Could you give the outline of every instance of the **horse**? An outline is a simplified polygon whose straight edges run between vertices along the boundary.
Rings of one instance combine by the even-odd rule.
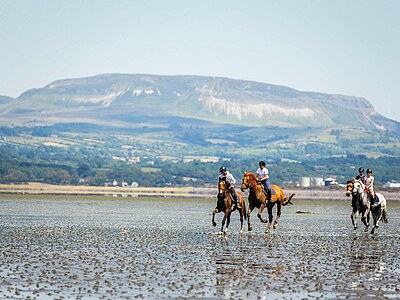
[[[236,193],[241,207],[240,209],[236,208],[237,207],[233,208],[234,204],[234,201],[231,196],[227,187],[225,180],[220,179],[218,184],[219,192],[217,196],[217,205],[213,212],[212,223],[214,227],[218,224],[215,221],[215,214],[220,212],[224,212],[224,216],[222,222],[220,233],[227,233],[227,230],[230,223],[230,218],[231,214],[234,210],[238,210],[240,215],[240,219],[241,225],[240,234],[243,234],[243,218],[246,219],[246,208],[244,199],[242,194],[238,192]],[[227,222],[226,227],[224,230],[225,220]]]
[[[363,201],[359,201],[361,197],[357,196],[357,193],[353,193],[354,189],[355,182],[357,182],[357,187],[359,183],[363,184],[361,180],[353,179],[347,181],[347,187],[346,196],[350,197],[351,194],[352,198],[352,209],[351,218],[354,230],[358,229],[357,228],[357,220],[356,220],[359,214],[361,214],[361,220],[364,224],[366,226],[364,230],[366,233],[368,230],[370,219],[370,203],[367,198]]]
[[[244,172],[244,176],[242,180],[241,190],[243,192],[249,188],[249,195],[248,199],[249,203],[249,206],[247,214],[248,226],[248,231],[252,231],[252,226],[250,222],[250,214],[256,206],[259,209],[257,215],[262,223],[268,223],[266,230],[266,234],[270,231],[270,227],[273,220],[272,210],[276,203],[277,205],[277,216],[274,223],[273,227],[275,230],[278,226],[278,221],[281,215],[282,206],[287,206],[285,205],[292,204],[291,200],[295,194],[293,194],[287,199],[284,194],[283,190],[277,185],[271,185],[271,190],[272,194],[270,203],[268,205],[267,197],[263,190],[262,184],[258,181],[256,176],[252,173],[248,172]],[[262,217],[262,213],[265,207],[267,207],[269,219],[268,221]]]
[[[359,212],[363,214],[361,219],[365,226],[364,232],[368,232],[369,222],[369,212],[372,211],[373,223],[374,225],[371,231],[372,234],[375,233],[375,229],[379,228],[379,223],[382,218],[385,223],[389,222],[388,221],[388,216],[386,206],[386,200],[384,196],[379,193],[375,193],[379,201],[376,206],[371,206],[371,202],[367,193],[365,187],[364,183],[360,180],[353,180],[352,182],[353,184],[351,189],[351,185],[348,181],[347,193],[351,190],[352,195],[356,198],[356,212],[351,215],[352,220],[354,229],[357,229],[356,219]]]

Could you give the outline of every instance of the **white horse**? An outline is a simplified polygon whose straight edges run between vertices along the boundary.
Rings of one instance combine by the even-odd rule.
[[[346,195],[349,196],[352,194],[353,200],[353,210],[351,216],[351,218],[354,230],[358,229],[357,228],[357,218],[360,213],[361,215],[361,220],[365,226],[364,232],[368,232],[369,222],[370,205],[371,206],[367,193],[363,190],[365,186],[360,179],[359,181],[355,179],[347,182],[347,190]]]
[[[386,224],[388,220],[388,216],[386,206],[386,200],[384,196],[379,193],[375,193],[379,200],[376,204],[371,206],[370,199],[365,189],[365,186],[361,180],[354,180],[352,191],[353,197],[355,197],[357,209],[355,213],[356,214],[352,213],[352,218],[354,229],[357,229],[356,219],[359,213],[363,214],[362,215],[361,221],[366,225],[364,232],[368,232],[369,223],[367,218],[370,211],[371,211],[373,219],[373,227],[370,233],[374,233],[376,228],[379,228],[379,223],[382,218]]]

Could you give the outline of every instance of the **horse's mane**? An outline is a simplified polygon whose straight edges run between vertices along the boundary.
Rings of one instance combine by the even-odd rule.
[[[250,172],[246,172],[246,176],[247,174],[250,178],[251,179],[256,181],[257,180],[257,176],[254,174]]]

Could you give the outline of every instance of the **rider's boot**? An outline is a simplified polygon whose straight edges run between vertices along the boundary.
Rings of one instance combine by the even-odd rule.
[[[236,193],[235,193],[231,196],[233,196],[234,202],[234,208],[241,209],[241,206]]]
[[[272,194],[270,189],[267,189],[267,204],[269,205],[271,202]]]
[[[379,200],[377,196],[375,195],[372,199],[372,203],[371,207],[377,207],[378,206]]]

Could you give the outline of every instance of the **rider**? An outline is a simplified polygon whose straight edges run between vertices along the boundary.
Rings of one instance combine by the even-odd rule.
[[[374,207],[375,206],[374,203],[377,202],[378,199],[375,198],[376,195],[375,195],[373,186],[374,182],[374,176],[372,176],[372,169],[368,168],[367,171],[367,175],[365,184],[366,186],[365,188],[369,193],[372,199],[372,203]]]
[[[361,180],[365,185],[366,181],[366,176],[364,174],[364,168],[362,167],[360,167],[358,171],[359,171],[359,174],[354,178],[357,180]]]
[[[272,194],[271,193],[271,188],[269,178],[269,172],[264,161],[260,161],[259,163],[259,167],[256,172],[258,176],[258,182],[262,183],[265,188],[267,192],[267,197],[268,203],[270,203]]]
[[[235,207],[239,209],[241,209],[240,202],[239,204],[238,198],[236,192],[234,188],[234,183],[235,185],[236,181],[232,174],[228,171],[226,167],[222,166],[221,165],[220,170],[219,180],[223,180],[226,182],[226,186],[230,193],[234,201]]]

